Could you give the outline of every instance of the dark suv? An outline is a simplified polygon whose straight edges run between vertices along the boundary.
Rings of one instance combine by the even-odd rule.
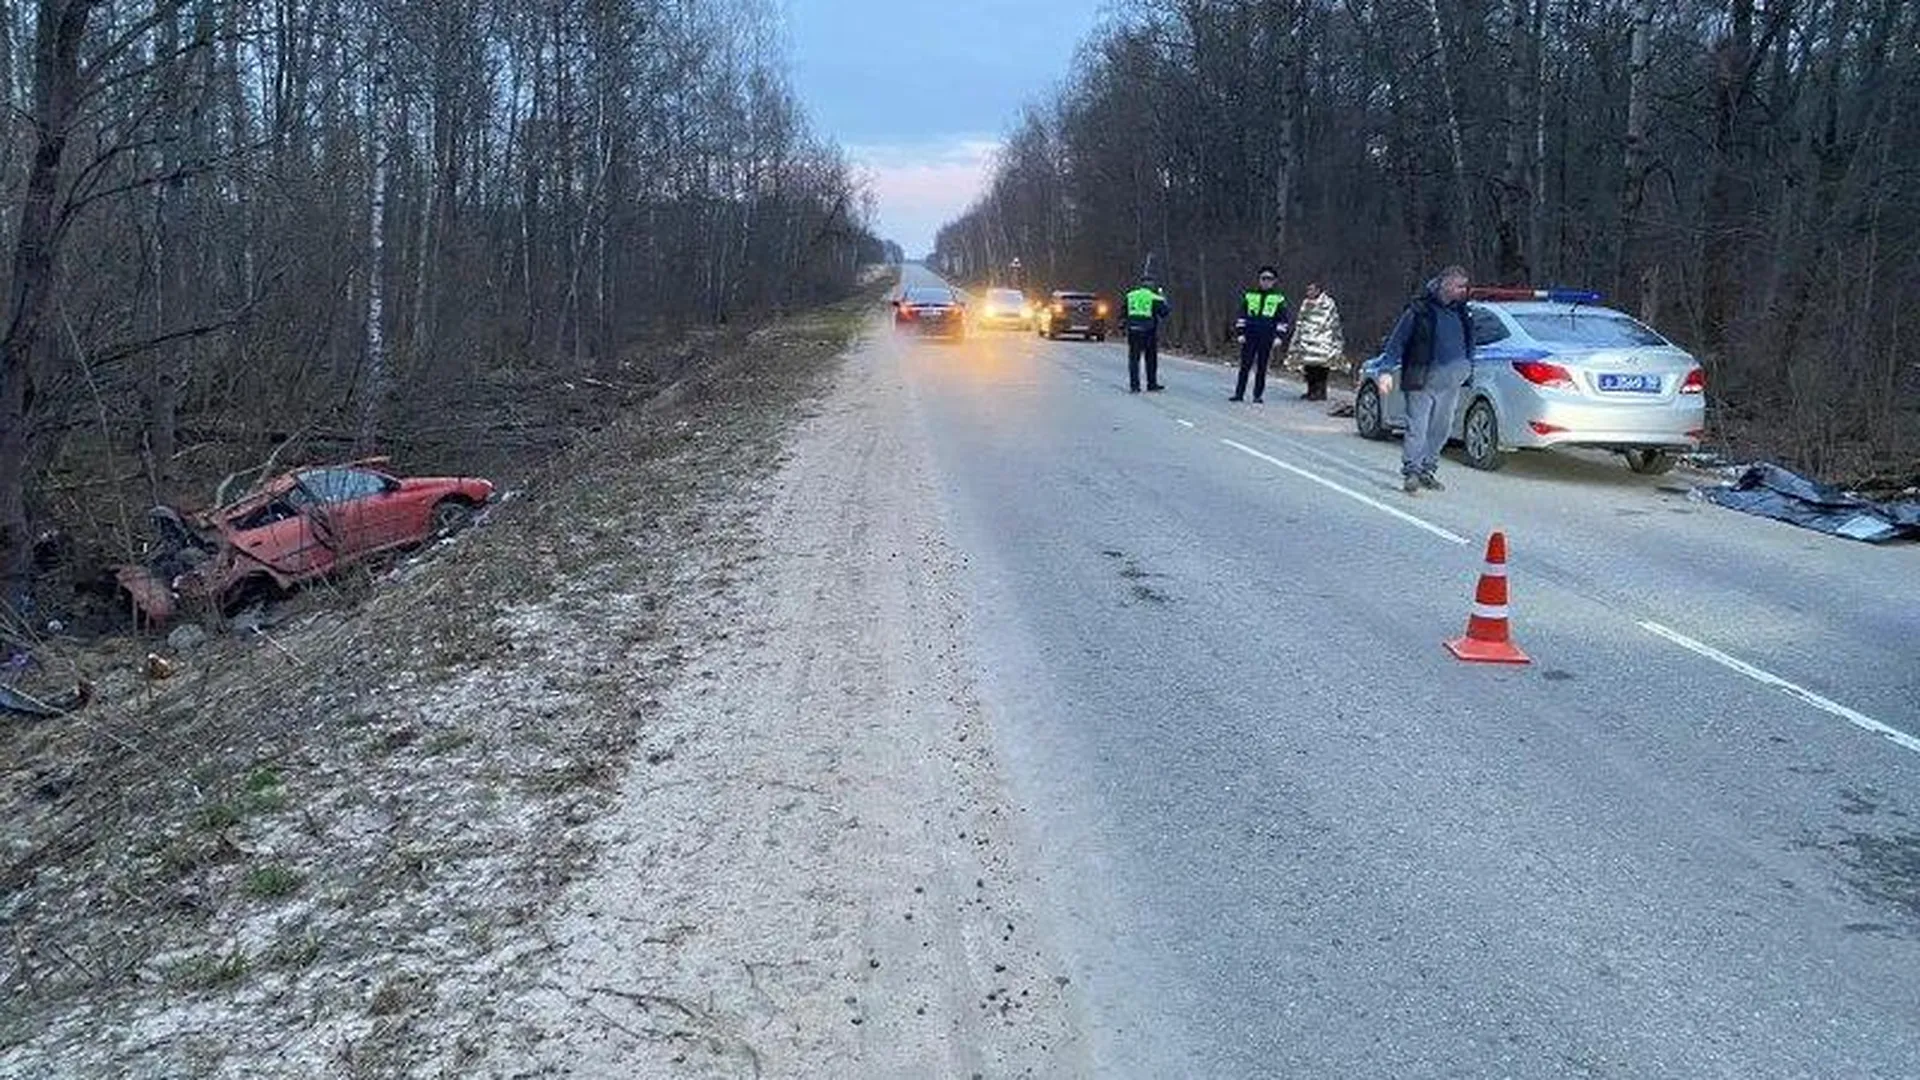
[[[1036,331],[1051,340],[1068,334],[1081,335],[1092,341],[1101,341],[1107,336],[1111,308],[1109,303],[1093,292],[1071,291],[1054,291],[1036,319]]]

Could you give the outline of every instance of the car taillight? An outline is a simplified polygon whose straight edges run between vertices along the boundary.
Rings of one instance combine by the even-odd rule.
[[[1566,432],[1567,428],[1531,419],[1528,423],[1532,431],[1536,434],[1543,436]]]
[[[1703,394],[1706,387],[1706,377],[1703,369],[1695,368],[1688,373],[1679,390],[1680,394]]]
[[[1554,388],[1575,389],[1575,384],[1569,372],[1559,365],[1537,360],[1515,360],[1512,365],[1516,372],[1531,383],[1543,387]]]

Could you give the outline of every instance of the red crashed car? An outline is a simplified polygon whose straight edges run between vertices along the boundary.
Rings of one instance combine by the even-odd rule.
[[[165,623],[183,602],[197,601],[231,610],[263,592],[285,589],[323,577],[380,552],[418,545],[466,526],[495,493],[491,481],[474,478],[398,478],[378,468],[383,458],[342,464],[301,468],[281,475],[237,501],[213,510],[188,514],[164,505],[149,512],[158,540],[146,563],[119,567],[115,579],[147,621]]]

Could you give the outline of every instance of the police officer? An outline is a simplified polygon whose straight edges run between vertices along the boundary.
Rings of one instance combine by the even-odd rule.
[[[1258,271],[1255,288],[1244,293],[1241,315],[1241,359],[1236,388],[1229,401],[1243,402],[1250,372],[1254,374],[1253,399],[1255,403],[1262,403],[1271,351],[1277,338],[1285,335],[1290,329],[1290,317],[1285,296],[1276,289],[1277,274],[1272,266],[1264,266]]]
[[[1166,297],[1157,289],[1152,275],[1142,275],[1139,285],[1126,294],[1126,311],[1129,383],[1130,393],[1141,391],[1139,366],[1143,355],[1146,363],[1147,391],[1159,391],[1163,389],[1157,378],[1157,331],[1160,320],[1168,316],[1169,306]]]

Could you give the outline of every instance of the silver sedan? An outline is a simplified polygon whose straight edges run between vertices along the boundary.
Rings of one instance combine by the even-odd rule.
[[[1475,363],[1452,424],[1451,436],[1461,443],[1467,463],[1479,469],[1499,469],[1508,450],[1591,446],[1621,453],[1633,471],[1655,475],[1672,469],[1676,454],[1696,449],[1704,433],[1705,371],[1691,355],[1627,314],[1584,302],[1590,295],[1553,292],[1484,291],[1468,305],[1475,338]],[[1362,366],[1355,401],[1355,423],[1361,436],[1380,439],[1404,428],[1404,395],[1398,392],[1399,363],[1377,355]]]

